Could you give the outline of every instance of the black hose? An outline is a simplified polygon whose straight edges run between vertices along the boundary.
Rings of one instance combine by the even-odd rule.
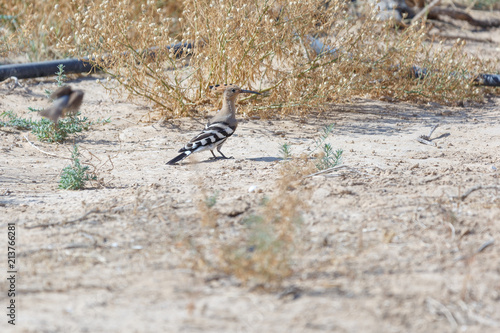
[[[71,59],[55,60],[22,64],[13,64],[0,66],[0,81],[2,81],[13,76],[19,79],[52,76],[58,71],[57,67],[61,64],[64,65],[64,73],[88,73],[92,71],[98,71],[101,69],[91,64],[87,58],[79,59],[73,58]],[[166,48],[169,52],[172,47],[176,58],[189,53],[192,48],[192,43],[177,43]],[[151,48],[142,53],[154,58],[158,52],[158,48]],[[102,57],[105,61],[106,56]]]
[[[82,60],[78,59],[64,59],[62,60],[56,60],[40,62],[20,64],[13,64],[0,66],[0,81],[2,81],[13,76],[19,79],[26,78],[32,78],[50,76],[54,75],[58,71],[57,67],[61,64],[64,65],[64,73],[79,73],[90,72],[93,67],[86,59]]]
[[[13,64],[0,66],[0,82],[12,76],[19,78],[34,78],[54,75],[58,70],[58,65],[63,64],[65,73],[87,73],[100,70],[100,68],[91,65],[87,57],[83,59],[73,59],[55,60],[42,62],[23,64]],[[479,74],[474,79],[475,84],[487,86],[500,87],[500,75],[492,74]],[[329,53],[337,56],[338,50],[324,45],[318,40],[312,36],[308,36],[311,47],[318,53]],[[179,57],[183,55],[190,54],[194,44],[188,43],[178,43],[165,48],[169,51],[173,48],[175,56]],[[427,69],[414,66],[412,68],[412,75],[416,78],[422,78],[428,73]],[[154,58],[158,52],[158,48],[152,47],[143,53]]]

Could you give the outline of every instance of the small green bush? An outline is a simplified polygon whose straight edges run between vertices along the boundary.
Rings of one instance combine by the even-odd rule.
[[[65,167],[62,172],[59,187],[60,189],[77,190],[83,189],[86,181],[93,180],[97,180],[97,176],[88,172],[90,166],[82,166],[79,159],[80,158],[80,154],[78,150],[78,146],[74,144],[74,148],[72,154],[72,165]]]

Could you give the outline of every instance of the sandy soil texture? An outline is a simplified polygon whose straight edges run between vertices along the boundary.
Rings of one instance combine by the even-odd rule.
[[[242,119],[236,134],[228,140],[222,151],[234,159],[209,161],[210,152],[199,153],[177,166],[166,165],[181,146],[202,128],[205,119],[180,119],[167,123],[148,121],[149,108],[129,102],[122,96],[107,94],[94,78],[75,78],[67,83],[86,92],[82,113],[92,119],[111,117],[110,124],[97,125],[62,144],[40,143],[31,133],[10,128],[0,128],[0,248],[7,249],[7,222],[17,222],[17,327],[7,326],[5,313],[0,324],[1,331],[32,332],[431,332],[500,332],[500,97],[489,97],[486,104],[449,107],[436,104],[418,105],[357,99],[347,105],[332,105],[328,112],[306,119]],[[248,217],[258,212],[264,199],[278,196],[277,183],[283,163],[278,147],[288,141],[297,155],[308,150],[324,125],[333,123],[335,128],[328,142],[344,150],[343,169],[305,178],[289,191],[305,204],[292,265],[294,273],[275,288],[266,290],[251,282],[244,284],[233,276],[201,263],[195,248],[237,239]],[[98,173],[107,186],[76,191],[58,190],[60,172],[68,163],[73,143],[79,143],[84,159],[101,168]],[[0,111],[12,110],[20,116],[30,117],[27,107],[46,107],[45,90],[56,88],[53,78],[24,81],[25,87],[9,91],[4,86],[0,87]],[[215,228],[204,225],[200,200],[217,193],[212,211],[218,219]],[[428,134],[433,125],[439,125],[433,134],[435,146],[421,144],[416,138]],[[0,303],[6,314],[7,298],[3,282]],[[5,281],[6,255],[1,279]],[[495,48],[490,43],[485,47],[491,53]]]

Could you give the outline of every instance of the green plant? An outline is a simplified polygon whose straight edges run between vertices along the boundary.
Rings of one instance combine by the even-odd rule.
[[[7,120],[3,121],[0,121],[0,127],[11,127],[22,130],[30,130],[34,124],[37,122],[30,119],[26,119],[17,117],[17,115],[12,111],[5,111],[0,114],[0,118],[5,119]]]
[[[322,131],[318,139],[315,139],[314,144],[314,148],[309,152],[309,156],[319,149],[322,151],[319,154],[319,161],[315,163],[317,169],[322,170],[336,166],[340,164],[343,152],[343,150],[341,149],[334,150],[330,143],[324,143],[328,137],[332,132],[334,128],[334,124],[330,124],[322,128]]]
[[[334,167],[342,163],[342,158],[343,150],[341,149],[334,150],[331,145],[332,144],[326,143],[325,143],[322,148],[322,152],[319,161],[315,164],[318,170],[322,170]]]
[[[334,128],[334,124],[330,124],[325,126],[321,129],[322,133],[320,133],[319,138],[315,139],[314,142],[314,148],[310,150],[309,156],[310,155],[316,151],[325,141],[332,132]]]
[[[93,125],[110,123],[111,122],[110,118],[104,119],[99,119],[95,121],[91,121],[86,117],[77,117],[81,114],[79,113],[72,117],[61,119],[59,120],[57,125],[48,119],[44,118],[39,120],[27,119],[19,117],[12,111],[6,111],[0,114],[0,118],[6,118],[8,121],[0,121],[0,127],[12,127],[23,130],[30,130],[40,141],[49,142],[56,142],[60,143],[65,141],[70,134],[78,133],[89,130]],[[30,107],[30,111],[34,111],[36,110]]]
[[[78,150],[78,146],[74,145],[71,160],[72,158],[72,165],[66,167],[62,170],[61,177],[59,184],[59,188],[63,189],[74,190],[78,190],[83,189],[86,181],[93,180],[97,180],[97,176],[88,172],[90,166],[82,166],[80,160],[80,154]]]
[[[205,198],[205,205],[208,207],[206,208],[211,208],[216,204],[218,195],[218,192],[215,192],[214,194]]]
[[[309,152],[308,155],[309,157],[319,149],[321,149],[321,151],[318,155],[317,161],[315,165],[318,170],[322,170],[333,167],[338,165],[342,163],[342,158],[343,150],[341,149],[334,150],[331,144],[325,142],[334,129],[334,124],[330,124],[322,128],[320,134],[318,138],[314,140],[313,148],[308,147]],[[292,151],[290,143],[285,143],[280,146],[280,153],[285,160],[289,160],[293,157],[291,151]]]
[[[55,74],[56,74],[56,78],[57,86],[60,87],[63,85],[67,77],[66,76],[64,73],[64,65],[62,64],[60,64],[57,66],[58,70]]]
[[[286,160],[291,158],[292,156],[291,145],[288,143],[284,143],[280,146],[279,150],[282,157],[282,158]]]

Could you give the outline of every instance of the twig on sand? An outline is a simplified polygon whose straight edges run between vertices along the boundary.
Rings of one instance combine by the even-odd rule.
[[[106,213],[110,211],[108,210],[104,210],[102,211],[98,208],[94,208],[84,214],[80,217],[72,220],[58,222],[52,223],[46,223],[28,226],[25,227],[26,229],[43,228],[55,226],[61,226],[63,225],[76,223],[81,221],[85,219],[90,215],[96,213]]]
[[[489,186],[488,186],[479,185],[475,186],[466,191],[463,195],[454,197],[459,199],[462,201],[466,199],[470,194],[476,191],[483,189],[495,189],[500,190],[500,186],[493,186],[495,185]]]
[[[492,240],[489,240],[484,243],[480,246],[476,252],[476,253],[480,253],[484,251],[487,248],[493,245],[494,245],[494,239],[490,239]]]
[[[25,134],[24,137],[29,144],[36,149],[41,152],[47,155],[54,157],[65,159],[70,159],[71,161],[71,158],[67,157],[60,156],[52,153],[47,152],[37,147],[36,145],[29,141],[29,140]]]
[[[319,171],[315,173],[304,176],[304,178],[307,178],[322,174],[330,173],[330,172],[341,169],[348,169],[351,171],[361,174],[364,174],[354,168],[345,165],[341,165],[339,166],[332,167],[324,170]]]
[[[429,135],[420,135],[417,139],[418,142],[429,145],[436,146],[436,143],[432,142],[431,137],[436,128],[440,125],[438,123],[431,128]]]
[[[458,324],[452,313],[445,305],[434,299],[430,297],[429,296],[426,300],[426,304],[428,309],[430,313],[437,315],[443,315],[448,321],[453,328],[457,328]]]

